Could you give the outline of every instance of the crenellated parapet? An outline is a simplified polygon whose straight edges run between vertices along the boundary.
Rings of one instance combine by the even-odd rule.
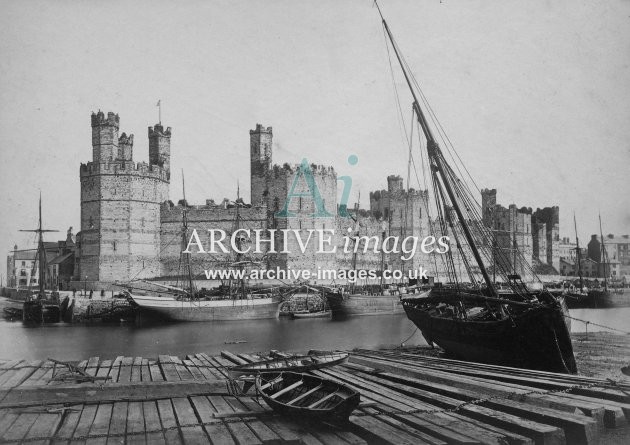
[[[163,168],[143,162],[136,163],[132,161],[114,161],[110,162],[106,162],[94,163],[96,162],[81,163],[80,168],[80,178],[99,175],[120,175],[135,176],[139,178],[148,178],[168,182],[168,177],[166,172]]]
[[[97,113],[92,112],[91,117],[91,127],[105,126],[109,126],[119,128],[120,120],[119,115],[113,112],[108,112],[106,116],[100,109]]]
[[[272,177],[275,179],[285,178],[291,176],[293,176],[301,170],[302,164],[290,164],[286,163],[281,166],[276,164],[272,168]],[[324,178],[334,178],[336,181],[337,175],[333,167],[313,163],[309,165],[312,175]]]

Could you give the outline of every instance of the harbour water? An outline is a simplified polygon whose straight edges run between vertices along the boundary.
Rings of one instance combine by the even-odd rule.
[[[92,356],[110,359],[120,355],[132,356],[156,357],[160,354],[183,355],[202,352],[217,354],[224,349],[239,352],[267,351],[271,349],[290,351],[304,351],[310,349],[350,349],[356,347],[373,348],[398,346],[405,340],[406,345],[422,345],[427,344],[405,314],[349,318],[343,321],[333,321],[324,319],[294,320],[285,319],[236,322],[181,323],[137,326],[132,323],[111,325],[75,325],[61,323],[29,328],[20,322],[10,322],[0,318],[0,359],[22,358],[32,360],[44,359],[48,357],[66,360],[77,360]],[[571,316],[580,319],[626,331],[630,330],[630,308],[612,309],[576,309],[571,311]],[[572,332],[585,332],[585,324],[573,319]],[[606,330],[591,323],[588,328],[589,332]]]

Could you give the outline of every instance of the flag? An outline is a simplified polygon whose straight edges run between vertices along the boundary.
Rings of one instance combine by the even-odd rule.
[[[156,105],[157,106],[159,107],[161,104],[161,99],[159,100],[158,101]]]

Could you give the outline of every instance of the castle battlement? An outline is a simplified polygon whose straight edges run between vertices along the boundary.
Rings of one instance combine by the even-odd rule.
[[[301,167],[301,164],[290,164],[286,163],[281,166],[276,164],[273,165],[272,170],[276,179],[284,175],[285,176],[292,175],[296,174]],[[336,172],[332,166],[328,166],[317,164],[310,164],[311,171],[313,175],[317,176],[326,177],[332,177],[336,179]]]
[[[204,222],[212,222],[219,221],[226,222],[235,221],[237,212],[243,221],[267,222],[267,207],[264,205],[259,205],[252,207],[231,207],[200,205],[189,206],[185,207],[181,205],[172,205],[167,201],[160,206],[160,219],[162,223],[172,223],[181,225],[182,221],[182,213],[186,208],[187,212],[187,219],[189,223]],[[264,227],[255,227],[259,229]]]
[[[254,130],[250,130],[250,135],[252,135],[258,133],[263,133],[272,134],[272,127],[266,127],[266,128],[261,124],[256,124],[256,129]]]
[[[149,137],[151,137],[155,135],[158,136],[171,137],[171,127],[167,127],[165,131],[164,128],[161,124],[156,124],[152,127],[148,127],[148,133]]]
[[[119,138],[119,146],[124,145],[129,145],[133,146],[134,139],[134,135],[132,134],[127,135],[124,131],[121,136]]]
[[[119,128],[120,120],[119,115],[112,112],[108,112],[106,117],[103,112],[99,110],[97,113],[92,112],[91,117],[91,127],[104,126],[111,126]]]
[[[80,174],[81,178],[90,176],[103,175],[131,175],[140,177],[157,179],[168,183],[167,173],[165,169],[156,165],[150,165],[145,162],[140,162],[136,163],[132,161],[111,161],[97,163],[93,162],[81,163],[80,168]]]

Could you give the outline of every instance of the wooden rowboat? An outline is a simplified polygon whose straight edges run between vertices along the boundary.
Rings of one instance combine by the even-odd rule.
[[[312,351],[307,355],[287,356],[283,355],[279,355],[272,359],[239,365],[230,368],[229,372],[232,378],[249,375],[254,375],[263,372],[268,372],[272,371],[279,372],[283,371],[304,372],[319,369],[336,365],[346,362],[349,354],[342,352]]]
[[[360,404],[360,394],[347,386],[332,381],[308,374],[289,372],[274,372],[259,374],[256,379],[256,390],[273,410],[285,415],[296,416],[302,419],[340,422],[347,421],[350,414]]]

